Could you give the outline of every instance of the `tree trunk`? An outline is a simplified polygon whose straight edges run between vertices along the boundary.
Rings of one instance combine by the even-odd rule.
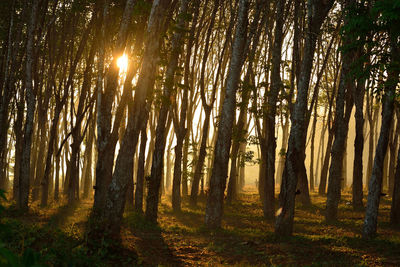
[[[372,176],[373,157],[374,153],[374,129],[378,122],[378,114],[379,108],[374,105],[373,102],[373,96],[372,94],[367,96],[367,106],[371,106],[372,111],[372,114],[369,114],[368,119],[370,131],[369,136],[368,160],[367,167],[367,179],[366,183],[368,187],[369,185],[371,176]],[[372,97],[372,100],[368,100],[371,99]]]
[[[199,85],[202,105],[204,109],[204,117],[205,115],[203,126],[200,147],[199,152],[194,169],[192,185],[190,199],[190,203],[193,207],[197,205],[197,198],[199,190],[199,183],[202,178],[203,174],[203,170],[205,159],[207,155],[206,146],[207,148],[207,141],[209,133],[211,111],[212,111],[215,100],[215,96],[217,88],[217,83],[221,70],[225,66],[222,66],[229,39],[225,39],[225,40],[218,64],[218,68],[216,72],[216,76],[215,81],[213,85],[211,99],[210,104],[207,103],[206,95],[205,90],[205,69],[207,64],[208,56],[210,52],[210,41],[213,28],[218,9],[219,9],[219,0],[215,0],[211,16],[211,20],[209,25],[207,31],[205,42],[204,53],[202,60]],[[227,31],[227,36],[231,33],[233,25],[233,17],[231,17]]]
[[[321,26],[325,19],[334,2],[331,0],[329,1],[309,1],[308,16],[308,28],[306,32],[306,37],[304,51],[304,56],[301,65],[301,73],[299,78],[297,99],[293,108],[292,123],[289,139],[288,150],[287,150],[285,166],[283,173],[281,191],[279,196],[280,204],[279,214],[276,220],[275,231],[278,235],[291,235],[293,230],[293,225],[295,202],[295,194],[300,166],[299,161],[304,166],[304,151],[302,151],[306,129],[304,129],[304,122],[307,109],[307,104],[308,92],[316,42],[320,31]]]
[[[227,194],[227,203],[232,203],[232,201],[236,199],[238,191],[238,177],[240,164],[238,164],[240,155],[239,154],[240,145],[244,142],[246,142],[245,138],[247,135],[248,126],[247,121],[248,107],[251,91],[254,85],[252,79],[254,74],[253,69],[256,54],[261,32],[264,28],[264,24],[266,19],[266,15],[264,15],[259,23],[261,13],[265,8],[266,1],[256,1],[256,12],[252,23],[249,28],[249,35],[246,42],[245,51],[248,51],[248,65],[246,74],[244,78],[243,85],[241,92],[241,98],[240,111],[237,122],[233,130],[231,158],[231,164],[228,187]],[[251,41],[252,42],[251,49],[250,46]],[[243,55],[247,57],[247,54]]]
[[[355,106],[356,135],[354,143],[354,153],[353,176],[352,196],[353,208],[355,210],[359,210],[363,208],[363,158],[364,138],[363,129],[364,129],[363,106],[364,102],[365,80],[361,79],[358,79],[357,84],[353,93],[354,100]]]
[[[181,194],[180,189],[182,173],[181,168],[182,158],[182,154],[183,142],[184,138],[180,137],[177,136],[178,141],[175,147],[175,152],[174,171],[173,176],[172,197],[172,207],[174,211],[175,212],[179,212],[181,209]]]
[[[197,204],[197,199],[199,191],[199,186],[200,180],[203,174],[203,170],[205,159],[207,155],[206,147],[207,143],[207,139],[209,134],[209,129],[211,110],[208,106],[205,110],[205,118],[203,126],[201,141],[200,148],[194,171],[193,179],[190,198],[190,204],[194,206],[198,205]]]
[[[29,190],[30,184],[30,161],[32,137],[35,108],[35,96],[33,90],[33,82],[32,73],[34,42],[34,36],[36,25],[36,20],[39,2],[38,0],[33,0],[31,8],[32,8],[29,20],[27,32],[26,58],[25,75],[25,84],[27,107],[27,113],[24,128],[24,136],[21,161],[20,165],[19,184],[19,191],[17,205],[18,209],[25,211],[28,211]]]
[[[283,36],[283,26],[284,20],[285,0],[281,0],[277,2],[276,13],[276,22],[274,36],[274,42],[272,52],[271,88],[267,98],[267,111],[264,117],[265,122],[265,148],[263,149],[267,154],[263,157],[266,161],[265,170],[265,181],[263,185],[264,198],[262,200],[264,217],[268,219],[273,219],[275,215],[275,209],[274,205],[275,195],[275,169],[276,147],[275,126],[276,122],[275,120],[276,116],[278,95],[283,86],[281,79],[281,59]]]
[[[398,136],[400,133],[400,126],[399,115],[398,111],[396,112],[397,116],[397,121],[395,129],[393,133],[393,138],[394,139],[390,140],[389,147],[390,151],[389,170],[389,191],[388,189],[389,196],[393,196],[394,182],[395,178],[395,174],[396,166],[395,168],[396,160],[396,153],[398,146]]]
[[[347,138],[349,121],[353,104],[352,91],[353,93],[354,83],[351,77],[348,76],[350,72],[350,66],[354,57],[354,54],[344,55],[341,77],[336,101],[335,124],[334,129],[335,139],[332,146],[331,157],[331,163],[329,171],[328,188],[326,210],[326,214],[325,216],[327,221],[333,221],[337,220],[337,212],[341,194],[341,186],[343,179],[343,162],[346,142]]]
[[[317,101],[314,106],[314,115],[312,127],[311,142],[311,149],[310,168],[310,190],[313,191],[314,191],[315,184],[314,169],[314,159],[315,141],[316,128],[317,120],[317,115],[318,117],[317,110]]]
[[[170,98],[172,92],[176,70],[178,66],[178,62],[182,48],[182,41],[183,33],[180,31],[176,31],[173,37],[171,57],[166,70],[166,74],[163,95],[164,99],[162,102],[157,124],[155,146],[151,170],[151,176],[149,181],[148,194],[146,200],[146,218],[150,221],[156,222],[158,213],[158,204],[159,200],[158,196],[160,188],[160,184],[162,177],[163,163],[165,147],[166,137],[169,127],[166,127],[167,117],[169,112]],[[188,6],[188,0],[182,0],[179,13],[181,17],[178,20],[176,27],[182,30],[185,26],[185,22],[183,19],[183,14],[186,14]]]
[[[395,171],[393,190],[392,203],[390,217],[390,223],[397,226],[400,225],[400,148],[398,151],[397,160],[396,173]]]
[[[171,178],[172,177],[171,170],[172,172],[171,164],[172,166],[171,159],[171,149],[173,140],[173,136],[171,133],[171,138],[169,139],[169,143],[167,148],[166,159],[166,177],[165,191],[168,192],[171,186]]]
[[[93,145],[94,137],[95,125],[95,121],[93,118],[89,127],[89,132],[87,136],[85,155],[86,165],[83,180],[83,199],[86,199],[92,196],[92,165]]]
[[[148,24],[145,45],[145,49],[134,96],[134,100],[129,102],[128,118],[128,122],[116,161],[115,168],[108,191],[105,203],[105,208],[101,210],[101,215],[97,218],[99,227],[94,229],[93,238],[97,237],[95,231],[101,237],[106,235],[112,238],[118,238],[125,204],[125,200],[128,181],[132,176],[133,168],[133,156],[137,143],[140,131],[143,127],[142,117],[146,111],[146,98],[153,91],[156,74],[160,44],[163,34],[162,30],[165,22],[165,16],[170,5],[171,0],[159,0],[153,2],[152,8]],[[158,199],[158,193],[155,197]]]
[[[43,176],[45,169],[45,165],[46,161],[44,160],[45,156],[45,152],[47,136],[47,121],[48,101],[42,100],[46,103],[39,103],[37,116],[38,118],[38,129],[40,129],[40,139],[38,147],[38,154],[36,162],[36,172],[34,182],[32,189],[32,200],[36,202],[39,198],[41,184],[43,180]],[[45,92],[45,94],[49,94],[51,92]]]
[[[14,170],[13,193],[13,199],[17,201],[18,201],[19,187],[19,179],[21,159],[22,154],[23,136],[22,126],[24,117],[24,109],[25,105],[24,101],[24,90],[20,90],[21,95],[19,101],[18,99],[17,108],[16,119],[14,123],[15,140],[15,161]]]
[[[243,63],[243,49],[246,41],[248,18],[248,12],[249,4],[248,0],[240,0],[239,4],[238,19],[236,31],[234,39],[230,64],[226,85],[225,95],[222,110],[218,127],[218,134],[214,153],[215,155],[211,179],[209,196],[207,200],[205,219],[205,224],[210,228],[217,228],[221,227],[221,223],[223,211],[223,202],[227,176],[232,133],[232,129],[236,104],[236,92],[240,78],[240,75]]]
[[[51,161],[52,163],[53,152],[55,145],[57,129],[59,118],[61,112],[61,108],[60,104],[62,103],[57,102],[56,104],[54,116],[51,125],[50,134],[46,159],[44,176],[41,185],[42,189],[41,202],[41,206],[47,206],[48,202],[49,188],[49,182],[52,166]]]
[[[135,208],[136,212],[143,213],[143,195],[144,191],[145,169],[145,156],[147,140],[147,135],[146,131],[147,129],[147,125],[148,115],[146,115],[144,125],[141,131],[141,136],[139,152],[139,157],[137,169],[137,179],[136,183],[135,200]]]
[[[389,72],[385,87],[385,93],[382,111],[382,121],[380,134],[376,149],[374,163],[368,191],[368,198],[366,208],[366,212],[363,229],[363,238],[371,238],[376,235],[379,204],[381,195],[383,174],[383,164],[388,145],[389,138],[390,124],[391,124],[394,107],[396,85],[397,85],[399,78],[399,69],[394,69]],[[396,58],[395,53],[399,53],[398,49],[392,48],[392,54],[393,60]]]
[[[114,162],[115,148],[118,138],[118,133],[127,101],[131,92],[131,86],[125,86],[121,102],[118,106],[114,121],[113,129],[111,128],[112,116],[112,107],[118,85],[119,69],[117,66],[117,59],[124,51],[128,35],[128,31],[133,11],[135,0],[127,0],[118,33],[118,37],[116,41],[116,46],[113,52],[113,58],[106,76],[106,86],[103,93],[103,78],[104,62],[105,46],[104,41],[100,44],[99,53],[97,86],[98,93],[97,106],[97,151],[96,180],[94,200],[92,213],[92,217],[97,217],[105,207],[109,184],[111,183]],[[105,39],[105,19],[107,16],[108,7],[106,4],[102,15],[103,23],[101,34],[101,40]],[[131,83],[126,84],[131,85]]]
[[[61,154],[60,153],[56,153],[54,161],[55,161],[55,175],[54,192],[54,200],[57,201],[59,200],[59,189],[60,179],[59,175],[60,171],[60,158]],[[55,144],[55,148],[59,147],[57,145],[57,143],[58,143],[56,140]]]

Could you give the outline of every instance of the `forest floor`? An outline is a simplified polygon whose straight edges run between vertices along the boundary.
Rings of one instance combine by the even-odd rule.
[[[297,266],[400,266],[400,230],[392,228],[389,223],[390,203],[389,198],[382,198],[379,215],[378,236],[372,240],[362,240],[361,234],[364,212],[354,212],[350,204],[351,195],[344,192],[339,209],[339,222],[328,225],[324,220],[325,198],[312,193],[312,206],[308,207],[296,206],[294,233],[292,237],[280,238],[273,234],[273,222],[264,220],[258,195],[253,188],[240,195],[240,199],[232,204],[224,206],[223,229],[216,231],[209,231],[204,226],[205,197],[200,198],[198,208],[192,208],[184,203],[181,214],[173,214],[168,196],[163,198],[159,211],[159,225],[153,225],[146,222],[142,216],[130,211],[126,211],[122,233],[122,249],[115,251],[104,250],[104,255],[96,255],[89,257],[84,246],[84,227],[92,202],[82,201],[74,207],[54,206],[44,209],[34,206],[28,215],[21,215],[9,208],[2,219],[8,226],[7,232],[0,230],[0,238],[7,246],[18,253],[30,248],[43,257],[45,262],[57,266],[80,266],[112,265],[129,266],[135,265],[144,266]]]

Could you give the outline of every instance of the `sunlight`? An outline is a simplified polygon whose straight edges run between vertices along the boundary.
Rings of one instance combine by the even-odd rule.
[[[118,58],[117,61],[117,65],[121,72],[125,73],[127,71],[128,63],[128,58],[126,54],[124,54]]]

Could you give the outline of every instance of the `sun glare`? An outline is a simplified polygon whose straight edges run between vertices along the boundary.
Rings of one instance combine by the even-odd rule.
[[[128,63],[128,56],[127,58],[126,54],[124,54],[118,58],[117,61],[117,65],[121,72],[125,72],[127,71]]]

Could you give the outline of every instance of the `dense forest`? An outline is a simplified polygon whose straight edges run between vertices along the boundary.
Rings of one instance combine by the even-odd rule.
[[[319,265],[400,266],[400,97],[400,0],[36,0],[1,0],[0,5],[0,266],[155,266],[215,266]]]

